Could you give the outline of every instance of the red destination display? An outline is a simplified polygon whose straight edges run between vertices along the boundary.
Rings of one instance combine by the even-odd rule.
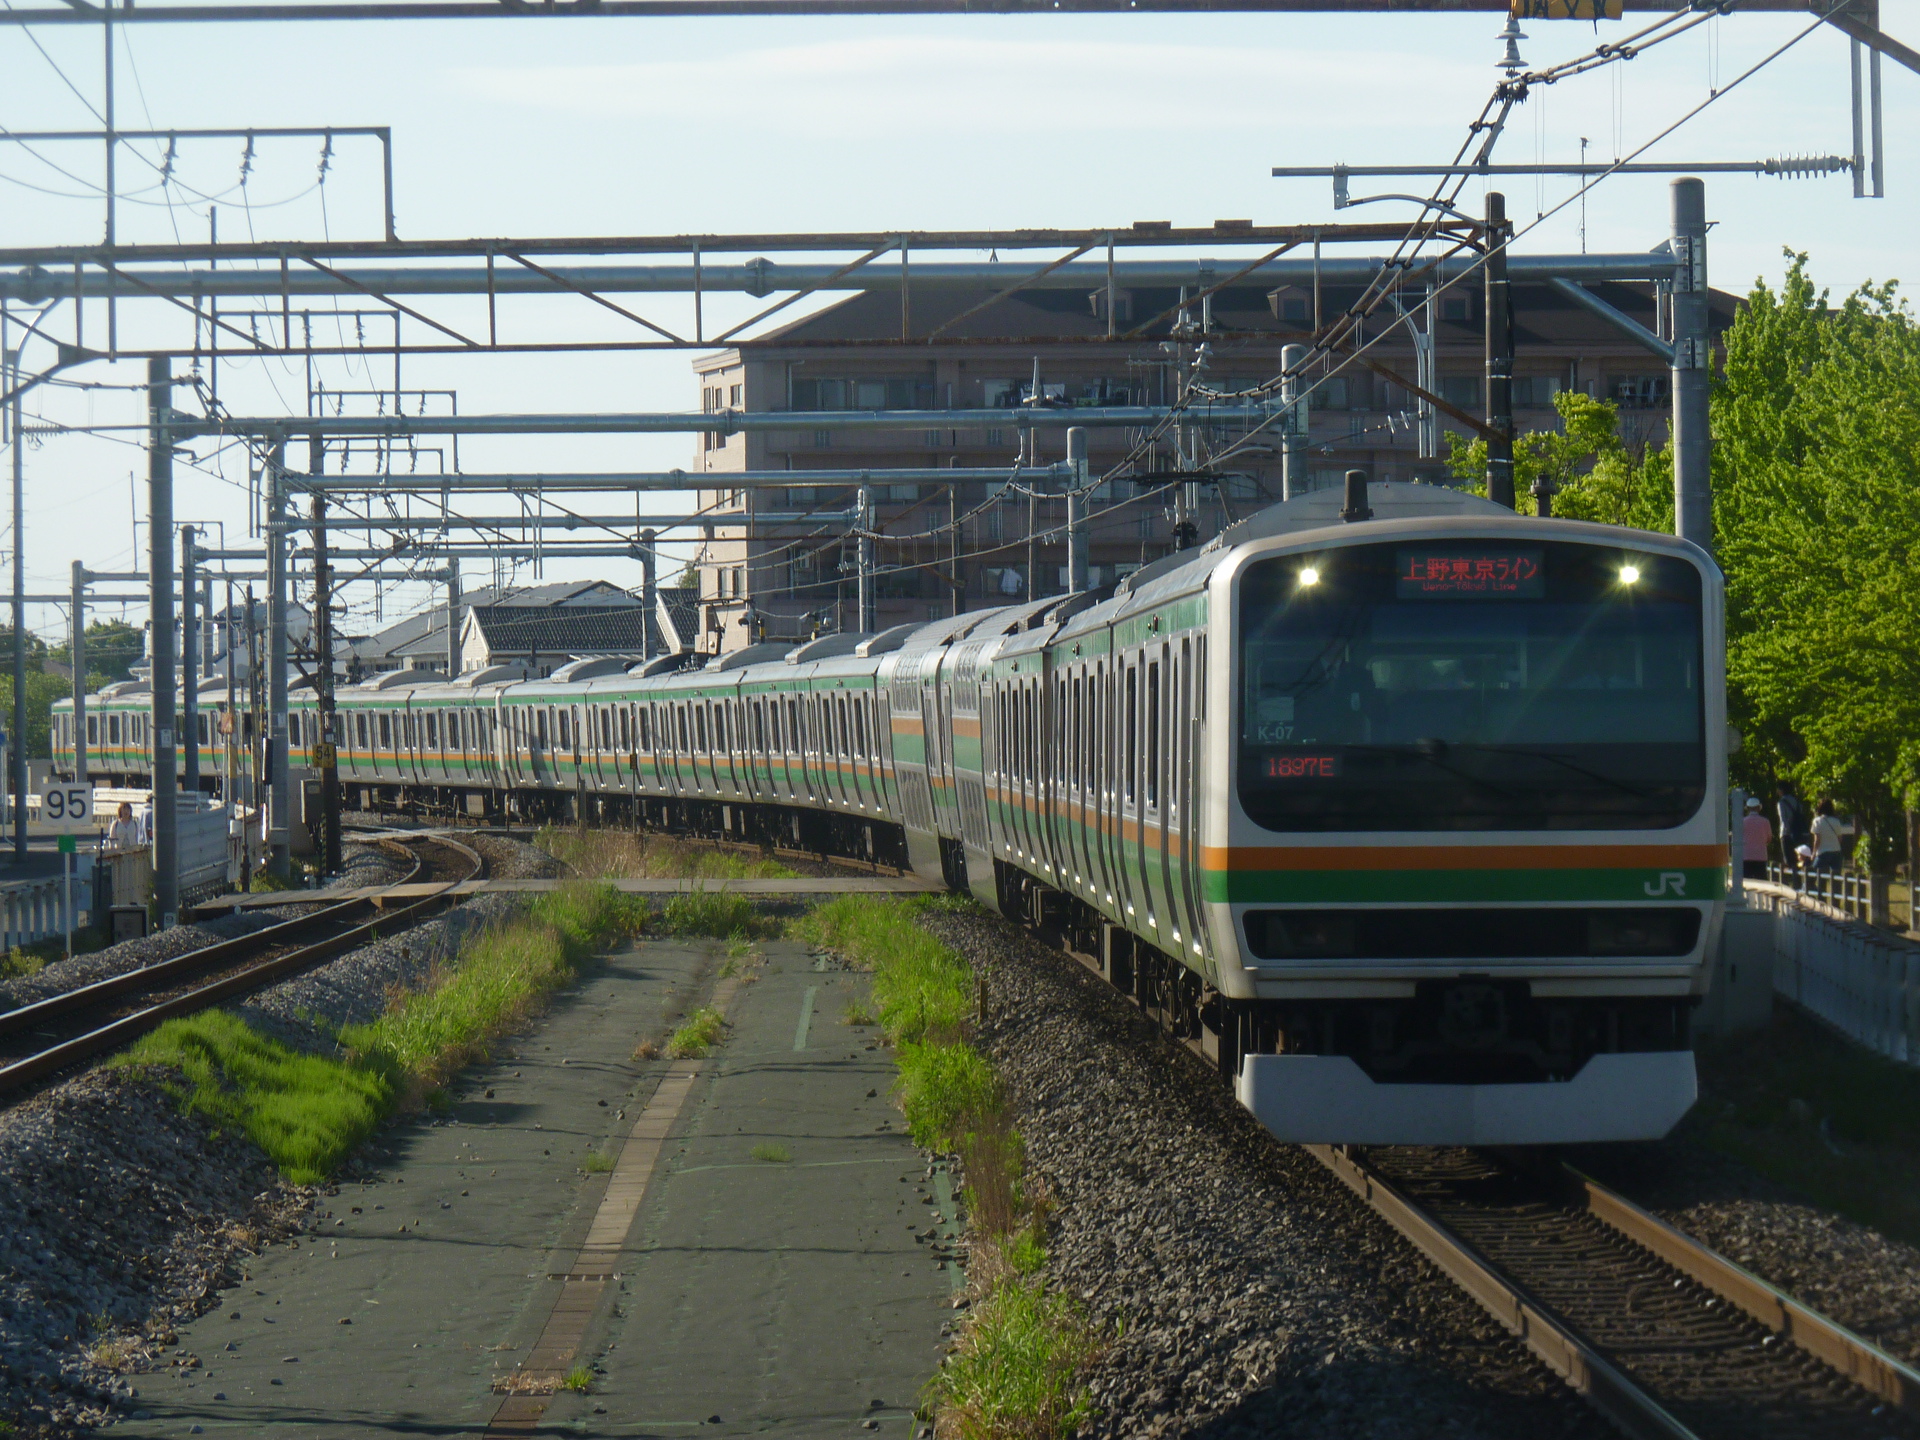
[[[1340,760],[1338,754],[1295,754],[1269,757],[1267,761],[1267,777],[1277,779],[1306,779],[1337,778],[1340,773]]]
[[[1543,552],[1537,548],[1422,548],[1399,549],[1396,564],[1396,594],[1398,598],[1448,597],[1540,598],[1544,592]]]

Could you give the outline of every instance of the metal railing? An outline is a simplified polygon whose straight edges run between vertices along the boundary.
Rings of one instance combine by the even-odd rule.
[[[1815,872],[1769,862],[1767,869],[1768,880],[1840,911],[1856,920],[1870,921],[1872,901],[1869,877],[1860,874]]]

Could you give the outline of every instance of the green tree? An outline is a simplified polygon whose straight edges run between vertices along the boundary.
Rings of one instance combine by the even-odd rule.
[[[141,629],[116,618],[91,620],[86,629],[85,655],[91,687],[130,678],[130,666],[141,658],[145,650],[145,632]],[[71,643],[63,643],[48,652],[49,658],[63,665],[71,664]]]
[[[27,742],[26,755],[30,758],[48,758],[51,754],[51,709],[54,701],[70,695],[70,682],[60,676],[31,669],[26,676]],[[0,676],[0,730],[7,732],[11,742],[13,725],[13,677],[9,666]]]
[[[1912,580],[1920,548],[1920,331],[1892,284],[1862,287],[1836,307],[1812,284],[1804,255],[1791,253],[1779,293],[1758,281],[1726,338],[1727,360],[1713,399],[1715,518],[1718,557],[1728,576],[1729,700],[1732,717],[1752,739],[1740,767],[1748,776],[1791,775],[1809,795],[1825,793],[1864,818],[1868,832],[1891,839],[1902,833],[1895,814],[1920,802],[1920,589]],[[1874,848],[1889,859],[1896,846]]]
[[[1672,530],[1671,453],[1666,449],[1637,451],[1620,439],[1618,408],[1614,402],[1596,399],[1578,391],[1560,390],[1553,399],[1562,423],[1560,429],[1522,433],[1514,441],[1516,504],[1520,514],[1535,514],[1534,487],[1543,478],[1549,485],[1554,516],[1657,530]],[[1486,441],[1446,432],[1450,472],[1474,493],[1485,494]]]

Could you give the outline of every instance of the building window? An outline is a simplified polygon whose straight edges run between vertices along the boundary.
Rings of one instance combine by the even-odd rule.
[[[1442,320],[1454,323],[1470,323],[1474,318],[1473,296],[1467,294],[1444,294],[1440,301],[1440,315]]]
[[[824,430],[815,430],[813,434],[813,443],[816,448],[830,448],[832,444],[832,436],[830,431]]]
[[[1512,382],[1512,403],[1517,408],[1552,408],[1554,395],[1565,387],[1559,376],[1534,375],[1515,377]]]
[[[730,408],[740,408],[743,403],[743,395],[744,387],[740,384],[731,384],[728,390],[728,403]]]
[[[1609,389],[1612,397],[1622,408],[1633,409],[1657,408],[1667,404],[1670,394],[1670,379],[1666,373],[1652,374],[1620,375],[1609,378]]]
[[[1439,384],[1439,393],[1442,399],[1461,409],[1472,409],[1480,404],[1480,377],[1472,375],[1449,375],[1441,377]]]
[[[997,447],[1004,444],[1004,432],[999,429],[988,429],[986,433],[985,443],[989,446]]]

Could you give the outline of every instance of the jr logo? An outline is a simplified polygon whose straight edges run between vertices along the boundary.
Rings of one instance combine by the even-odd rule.
[[[1670,894],[1685,898],[1686,876],[1683,872],[1661,872],[1657,880],[1648,882],[1643,885],[1643,892],[1649,896],[1656,897]]]

